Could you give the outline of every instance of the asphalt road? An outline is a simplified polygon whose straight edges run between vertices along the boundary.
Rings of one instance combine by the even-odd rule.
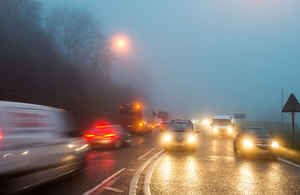
[[[232,151],[232,138],[211,138],[208,127],[201,126],[197,139],[197,149],[195,154],[184,150],[173,150],[166,152],[163,151],[161,134],[157,131],[138,137],[133,140],[133,145],[112,150],[104,148],[92,151],[87,155],[86,170],[41,186],[26,192],[26,194],[127,194],[147,194],[147,186],[150,194],[300,194],[299,177],[300,179],[300,166],[290,164],[279,159],[274,161],[266,157],[252,158],[243,159]]]

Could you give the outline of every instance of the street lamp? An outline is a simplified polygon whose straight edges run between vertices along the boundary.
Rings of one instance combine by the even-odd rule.
[[[110,53],[111,45],[114,44],[120,47],[124,46],[124,42],[123,41],[119,41],[117,42],[112,42],[114,43],[109,42],[108,45],[108,56],[107,69],[106,90],[106,111],[108,111],[108,101],[109,97],[108,99],[109,89],[109,74],[110,58]]]

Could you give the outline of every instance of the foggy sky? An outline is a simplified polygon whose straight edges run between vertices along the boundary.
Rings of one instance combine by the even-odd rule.
[[[265,120],[280,121],[281,101],[281,89],[284,88],[284,104],[291,92],[300,100],[299,82],[300,66],[300,0],[294,0],[217,0],[213,1],[187,0],[154,0],[148,1],[126,0],[41,0],[46,9],[54,6],[67,4],[77,7],[84,7],[91,11],[101,22],[104,33],[109,37],[119,33],[125,34],[130,40],[130,52],[120,55],[112,64],[111,78],[116,82],[132,84],[151,93],[149,104],[154,107],[156,111],[167,110],[175,117],[208,118],[213,114],[221,114],[246,113],[247,120]],[[286,122],[289,114],[284,114]],[[118,56],[115,50],[114,55]]]

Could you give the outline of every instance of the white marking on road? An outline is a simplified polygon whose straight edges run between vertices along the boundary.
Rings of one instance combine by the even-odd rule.
[[[162,145],[164,143],[162,142],[158,145]]]
[[[150,188],[150,183],[152,175],[153,172],[156,165],[167,153],[166,151],[165,153],[158,157],[156,160],[151,166],[148,170],[145,177],[144,184],[144,194],[147,195],[151,195]]]
[[[136,189],[138,188],[137,185],[138,179],[140,174],[149,163],[164,151],[165,150],[162,150],[150,158],[140,167],[139,168],[135,173],[130,183],[130,187],[129,192],[130,195],[135,195],[136,193]]]
[[[287,163],[295,166],[299,168],[300,168],[300,165],[298,165],[289,161],[283,159],[277,158],[279,160]]]
[[[145,156],[155,149],[157,147],[155,147],[149,151],[137,159],[138,160],[140,160]]]
[[[133,138],[133,140],[140,138],[142,136],[138,136],[138,137]]]
[[[109,187],[105,187],[104,189],[115,192],[119,193],[123,193],[125,191],[115,188]]]
[[[103,185],[108,182],[113,178],[120,173],[126,169],[124,168],[120,170],[109,177],[103,181],[98,185],[92,189],[90,190],[89,190],[82,195],[88,195],[90,194],[99,188]]]
[[[132,171],[136,171],[133,169],[127,169],[125,170]]]

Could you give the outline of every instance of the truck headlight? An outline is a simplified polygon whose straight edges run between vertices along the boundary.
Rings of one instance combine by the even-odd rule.
[[[195,141],[195,137],[194,136],[190,136],[192,137],[189,137],[189,142],[194,142]]]
[[[228,133],[232,133],[232,129],[228,129]]]
[[[247,140],[244,140],[244,145],[247,147],[252,147],[253,146],[252,143]]]
[[[170,141],[170,136],[165,136],[164,139],[166,141]]]
[[[272,146],[272,147],[276,148],[280,147],[279,146],[278,142],[273,141]]]
[[[213,129],[213,132],[217,133],[215,132],[219,131],[217,129]]]

